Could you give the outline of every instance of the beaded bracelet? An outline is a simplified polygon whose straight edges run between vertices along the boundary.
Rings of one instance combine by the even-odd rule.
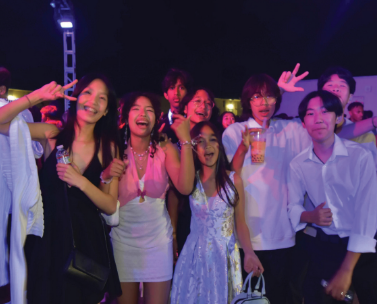
[[[179,141],[180,146],[187,145],[192,145],[191,141],[183,141],[185,142]]]
[[[103,176],[104,171],[102,171],[100,175],[100,179],[103,184],[108,184],[112,182],[113,178],[114,177],[109,178],[111,179],[107,181],[105,180],[104,180],[102,176]]]

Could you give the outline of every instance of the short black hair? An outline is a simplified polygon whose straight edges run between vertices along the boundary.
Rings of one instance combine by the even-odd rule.
[[[360,102],[357,101],[350,103],[347,109],[349,110],[347,111],[351,111],[353,108],[358,107],[362,107],[364,110],[364,105]]]
[[[317,85],[318,90],[322,90],[324,85],[329,81],[332,75],[336,74],[340,78],[346,81],[348,85],[350,93],[350,94],[354,94],[356,87],[356,82],[351,72],[348,70],[342,67],[336,66],[328,68],[328,69],[319,77]]]
[[[339,98],[335,95],[330,92],[322,90],[318,90],[320,91],[315,91],[310,93],[304,97],[304,98],[301,102],[298,109],[299,113],[299,116],[302,122],[304,122],[304,118],[306,115],[308,105],[311,99],[318,97],[322,100],[323,104],[324,107],[330,112],[334,112],[337,118],[343,114],[343,109]]]
[[[4,67],[0,67],[0,86],[5,86],[7,91],[8,91],[9,88],[11,84],[11,73]]]
[[[243,110],[242,115],[246,120],[248,115],[248,117],[252,117],[252,113],[250,103],[250,98],[256,93],[260,94],[262,93],[266,93],[276,98],[275,110],[274,115],[279,109],[282,101],[282,97],[280,89],[276,82],[273,78],[266,74],[257,74],[250,77],[245,84],[242,91],[241,99],[241,103]]]
[[[192,79],[189,73],[185,71],[175,68],[170,68],[163,80],[162,85],[162,90],[165,94],[168,91],[169,87],[173,86],[177,83],[178,79],[179,79],[186,88],[188,90],[191,88],[192,84]]]

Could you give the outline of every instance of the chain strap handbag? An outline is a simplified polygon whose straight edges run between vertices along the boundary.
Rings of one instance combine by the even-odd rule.
[[[251,281],[253,273],[252,271],[247,277],[243,285],[242,291],[239,295],[235,297],[231,303],[232,304],[270,304],[270,302],[264,295],[266,294],[265,287],[265,282],[262,273],[258,279],[258,280],[254,290],[252,292],[251,285]],[[262,288],[260,292],[259,290],[260,284],[262,281]],[[247,284],[248,284],[248,288],[247,289]]]
[[[66,263],[64,272],[66,276],[74,280],[79,283],[91,288],[101,291],[103,290],[105,286],[109,276],[110,270],[110,262],[103,220],[98,211],[98,215],[101,221],[107,256],[108,264],[107,266],[102,265],[91,258],[87,256],[78,250],[75,242],[71,216],[69,207],[67,191],[67,183],[64,184],[65,199],[68,210],[68,214],[69,218],[72,237],[73,248],[70,254]]]

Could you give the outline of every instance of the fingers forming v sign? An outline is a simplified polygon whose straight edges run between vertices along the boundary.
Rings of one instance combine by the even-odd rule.
[[[302,74],[298,76],[296,76],[297,73],[299,69],[300,65],[298,62],[292,72],[288,71],[284,71],[281,75],[278,82],[278,86],[284,90],[284,91],[291,92],[304,91],[304,88],[300,87],[295,87],[296,83],[306,77],[309,73],[308,71],[307,71]]]
[[[39,99],[42,101],[46,101],[55,100],[60,98],[64,98],[73,101],[77,100],[77,98],[69,96],[65,94],[64,95],[64,91],[74,86],[78,81],[79,80],[74,80],[74,81],[64,86],[59,85],[54,81],[44,86],[35,92],[39,95]]]

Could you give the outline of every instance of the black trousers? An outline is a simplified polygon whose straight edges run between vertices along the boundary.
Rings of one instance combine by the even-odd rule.
[[[289,270],[287,274],[289,281],[289,286],[286,304],[303,304],[303,288],[306,275],[308,270],[309,262],[309,255],[307,246],[306,241],[306,237],[303,230],[296,232],[296,245],[292,249],[289,261]]]
[[[330,281],[341,265],[347,252],[348,238],[341,238],[337,236],[328,236],[321,229],[317,228],[317,236],[313,237],[305,234],[304,236],[309,255],[309,265],[307,274],[304,285],[304,298],[305,304],[322,304],[345,303],[335,300],[330,296],[325,294],[324,289],[321,285],[321,280]],[[355,267],[352,279],[352,284],[358,296],[360,304],[377,304],[377,253],[362,253],[358,262]]]
[[[288,265],[289,267],[289,261],[292,250],[292,248],[284,248],[286,249],[269,250],[255,251],[256,254],[264,267],[264,271],[263,275],[265,279],[266,287],[266,296],[269,300],[271,304],[282,304],[286,303],[287,294],[288,286],[288,279],[287,275],[289,272]],[[245,280],[248,274],[244,270],[244,253],[242,249],[240,249],[241,262],[242,266],[242,272],[243,280]],[[257,278],[253,278],[252,283],[254,287],[256,283]]]

